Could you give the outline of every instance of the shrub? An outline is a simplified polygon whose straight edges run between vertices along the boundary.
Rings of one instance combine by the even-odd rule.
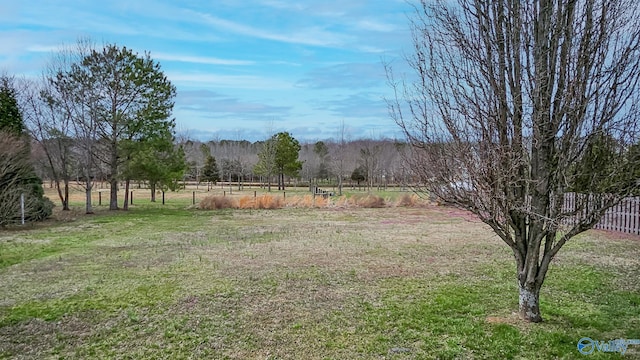
[[[397,208],[398,207],[414,207],[418,205],[420,199],[414,194],[403,194],[403,195],[399,197],[396,203]]]
[[[198,205],[199,208],[205,210],[223,209],[232,208],[238,208],[234,201],[231,197],[219,196],[208,196],[201,200]]]
[[[37,177],[30,161],[30,150],[25,138],[0,131],[0,227],[20,221],[21,215],[21,196],[24,195],[24,207],[25,221],[40,221],[49,217],[52,213],[53,203],[45,197],[41,179]]]
[[[299,208],[303,208],[326,207],[330,201],[326,198],[319,196],[314,197],[313,195],[306,195],[301,197],[299,196],[295,196],[287,199],[286,205],[290,207]]]
[[[357,205],[364,208],[381,208],[385,206],[385,202],[383,198],[375,195],[368,195],[363,197],[359,197],[355,199]]]
[[[243,196],[238,201],[240,210],[241,209],[252,209],[256,207],[256,202],[254,198],[249,196]]]
[[[262,195],[256,198],[256,208],[261,209],[273,209],[282,208],[284,205],[284,199],[281,197],[276,197],[268,194],[266,195]]]

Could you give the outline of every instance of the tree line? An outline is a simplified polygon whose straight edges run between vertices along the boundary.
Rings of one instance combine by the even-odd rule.
[[[214,140],[203,142],[195,140],[187,140],[180,143],[186,154],[188,169],[185,175],[185,181],[210,183],[219,181],[232,182],[240,186],[244,183],[264,183],[268,189],[274,178],[279,190],[283,189],[285,183],[294,180],[308,185],[327,186],[335,186],[341,193],[343,184],[347,182],[369,188],[391,184],[398,185],[406,185],[414,180],[402,155],[407,148],[405,143],[387,139],[360,139],[341,142],[331,139],[303,143],[301,144],[287,132],[280,132],[263,141],[250,142],[246,140]]]

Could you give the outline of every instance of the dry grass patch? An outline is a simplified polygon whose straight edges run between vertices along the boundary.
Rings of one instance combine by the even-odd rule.
[[[285,202],[283,198],[279,196],[275,196],[268,194],[263,195],[259,196],[255,199],[255,207],[258,209],[278,209],[284,207]]]
[[[356,200],[357,205],[364,208],[380,208],[385,207],[385,201],[382,197],[375,195],[366,195],[368,196],[361,197],[357,197]]]
[[[229,197],[225,196],[221,196],[215,195],[217,196],[210,196],[206,197],[199,202],[198,207],[203,210],[210,210],[223,209],[238,208],[238,205],[234,198]]]
[[[416,207],[425,206],[428,204],[420,198],[420,197],[415,194],[404,194],[399,197],[398,198],[395,204],[396,207]]]

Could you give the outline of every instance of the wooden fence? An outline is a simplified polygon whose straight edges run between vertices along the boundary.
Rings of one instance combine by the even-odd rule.
[[[638,235],[640,235],[640,197],[629,197],[624,199],[617,205],[607,210],[602,218],[594,227],[594,229],[608,230]],[[576,203],[576,195],[572,193],[565,194],[563,211],[571,211],[575,209]]]

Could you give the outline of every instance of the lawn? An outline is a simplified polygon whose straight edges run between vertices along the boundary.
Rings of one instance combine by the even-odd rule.
[[[597,340],[640,339],[640,240],[636,237],[596,231],[586,232],[565,246],[552,265],[541,299],[544,324],[527,324],[518,320],[514,262],[508,248],[485,226],[464,212],[444,207],[391,207],[371,209],[336,206],[324,208],[288,208],[273,210],[199,210],[191,206],[192,193],[183,191],[183,196],[170,199],[165,205],[149,203],[143,195],[137,196],[130,211],[109,212],[99,206],[94,216],[81,215],[81,203],[74,203],[74,210],[48,223],[0,232],[0,357],[23,359],[59,358],[82,359],[94,358],[323,359],[515,359],[584,358],[577,350],[577,341],[585,336]],[[587,358],[640,358],[640,345],[629,347],[625,355],[595,352]]]

